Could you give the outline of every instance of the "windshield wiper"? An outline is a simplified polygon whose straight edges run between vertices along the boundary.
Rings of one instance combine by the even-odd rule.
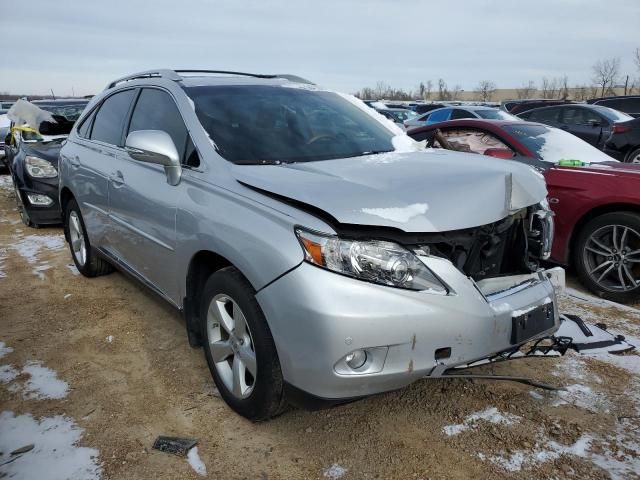
[[[375,150],[373,151],[368,151],[355,154],[343,157],[341,158],[351,158],[363,156],[379,154],[388,153],[394,152],[396,150]]]

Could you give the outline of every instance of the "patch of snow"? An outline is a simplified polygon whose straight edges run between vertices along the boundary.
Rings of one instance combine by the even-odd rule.
[[[11,365],[2,365],[0,368],[0,383],[6,384],[13,381],[19,374],[17,370]]]
[[[572,445],[566,446],[553,441],[547,441],[540,447],[538,443],[533,449],[527,450],[516,450],[509,454],[488,455],[482,454],[477,455],[483,460],[488,460],[497,465],[510,472],[518,472],[527,467],[532,467],[538,464],[557,459],[563,454],[575,455],[581,457],[586,457],[588,449],[592,441],[591,437],[587,435],[583,435]]]
[[[539,393],[535,391],[531,390],[530,392],[529,390],[529,395],[533,398],[537,400],[543,400],[545,397]]]
[[[38,265],[32,269],[32,273],[39,277],[41,281],[46,279],[46,277],[43,272],[50,269],[51,267],[46,261],[45,263]]]
[[[57,373],[49,368],[42,366],[40,362],[28,362],[22,370],[22,373],[30,375],[30,379],[26,381],[22,388],[24,398],[31,399],[60,399],[66,397],[69,386],[66,382],[57,378]]]
[[[377,208],[363,208],[362,211],[367,214],[379,217],[388,220],[400,223],[406,223],[412,218],[426,213],[428,209],[428,204],[424,203],[415,203],[405,207]]]
[[[71,294],[65,294],[64,297],[64,299],[67,299],[73,295]]]
[[[0,248],[0,279],[5,278],[7,277],[6,273],[2,270],[4,267],[4,261],[6,260],[7,256],[7,249],[5,248]]]
[[[476,424],[481,421],[488,422],[494,424],[511,425],[518,422],[521,417],[507,413],[500,413],[497,408],[491,406],[490,408],[471,414],[464,419],[463,423],[444,426],[442,431],[449,436],[457,435],[465,431],[476,427]]]
[[[338,464],[334,463],[328,468],[323,471],[323,476],[331,480],[336,480],[342,478],[346,474],[348,470]]]
[[[187,457],[188,462],[193,469],[198,475],[202,476],[206,476],[207,474],[206,466],[199,456],[198,451],[198,447],[194,447],[189,450]]]
[[[72,274],[76,276],[80,275],[80,273],[75,265],[76,264],[68,264],[67,267],[72,273]]]
[[[596,412],[601,411],[607,413],[609,412],[609,402],[605,394],[593,391],[591,387],[584,385],[574,384],[563,387],[566,389],[551,393],[557,397],[551,404],[553,406],[559,406],[569,404],[575,405],[575,406],[589,411]]]
[[[565,287],[564,294],[569,297],[574,298],[586,303],[602,307],[606,307],[609,306],[640,316],[640,309],[608,300],[596,297],[570,287]]]
[[[0,189],[6,190],[8,191],[13,189],[13,184],[12,179],[10,175],[0,175]]]
[[[13,348],[7,346],[4,342],[0,341],[0,358],[1,358],[10,353],[13,352]]]
[[[73,420],[63,416],[48,417],[37,420],[30,415],[16,415],[12,412],[6,411],[0,413],[0,465],[2,465],[2,472],[7,478],[24,479],[73,480],[99,480],[103,471],[98,461],[99,453],[96,449],[76,446],[82,437],[83,430],[77,426]],[[24,454],[11,456],[10,452],[33,443],[34,448]]]
[[[106,340],[108,343],[112,343],[114,338],[112,335],[110,335],[106,337]]]
[[[33,264],[37,262],[39,253],[44,250],[56,250],[64,248],[65,242],[64,236],[60,234],[61,235],[29,235],[19,238],[17,242],[9,246],[9,248],[14,250],[28,262]]]

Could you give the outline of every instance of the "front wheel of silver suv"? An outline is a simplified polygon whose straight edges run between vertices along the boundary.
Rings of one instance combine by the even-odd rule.
[[[67,203],[65,210],[65,221],[64,226],[65,232],[65,236],[69,244],[71,254],[77,269],[83,275],[87,277],[94,277],[106,274],[113,271],[113,267],[105,260],[97,255],[94,249],[92,248],[87,235],[82,215],[76,201],[73,199]]]
[[[231,408],[241,415],[253,421],[267,420],[280,414],[286,405],[283,379],[275,344],[263,313],[256,299],[254,289],[236,268],[230,267],[218,271],[211,275],[205,284],[201,298],[200,316],[205,356],[215,383],[222,397]]]

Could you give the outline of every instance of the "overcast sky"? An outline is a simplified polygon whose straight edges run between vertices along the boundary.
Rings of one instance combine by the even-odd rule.
[[[200,68],[297,74],[329,88],[352,92],[381,80],[396,87],[413,88],[421,81],[445,79],[451,88],[457,83],[465,89],[474,89],[480,79],[492,80],[499,88],[516,88],[530,79],[539,83],[541,77],[568,75],[571,84],[590,82],[592,64],[599,58],[621,57],[622,71],[640,77],[631,60],[633,50],[640,45],[640,0],[445,0],[441,1],[397,0],[148,0],[30,0],[12,3],[0,13],[0,42],[4,46],[0,71],[0,90],[12,93],[47,93],[51,87],[57,95],[95,93],[116,77],[151,68]]]

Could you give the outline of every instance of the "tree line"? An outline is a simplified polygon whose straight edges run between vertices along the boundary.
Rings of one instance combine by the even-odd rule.
[[[624,94],[625,95],[640,94],[640,48],[636,48],[633,54],[634,74],[621,72],[620,56],[596,61],[592,67],[591,84],[579,83],[571,86],[567,75],[552,78],[544,77],[537,83],[531,79],[515,89],[517,99],[535,98],[585,100],[596,97]],[[404,90],[400,88],[395,88],[382,81],[377,82],[375,87],[364,87],[355,94],[358,98],[372,100],[399,100],[452,101],[461,100],[464,92],[459,83],[450,88],[444,78],[440,78],[434,83],[431,79],[421,83],[413,90]],[[480,80],[472,93],[473,100],[487,102],[493,99],[497,90],[496,84],[490,80]]]

